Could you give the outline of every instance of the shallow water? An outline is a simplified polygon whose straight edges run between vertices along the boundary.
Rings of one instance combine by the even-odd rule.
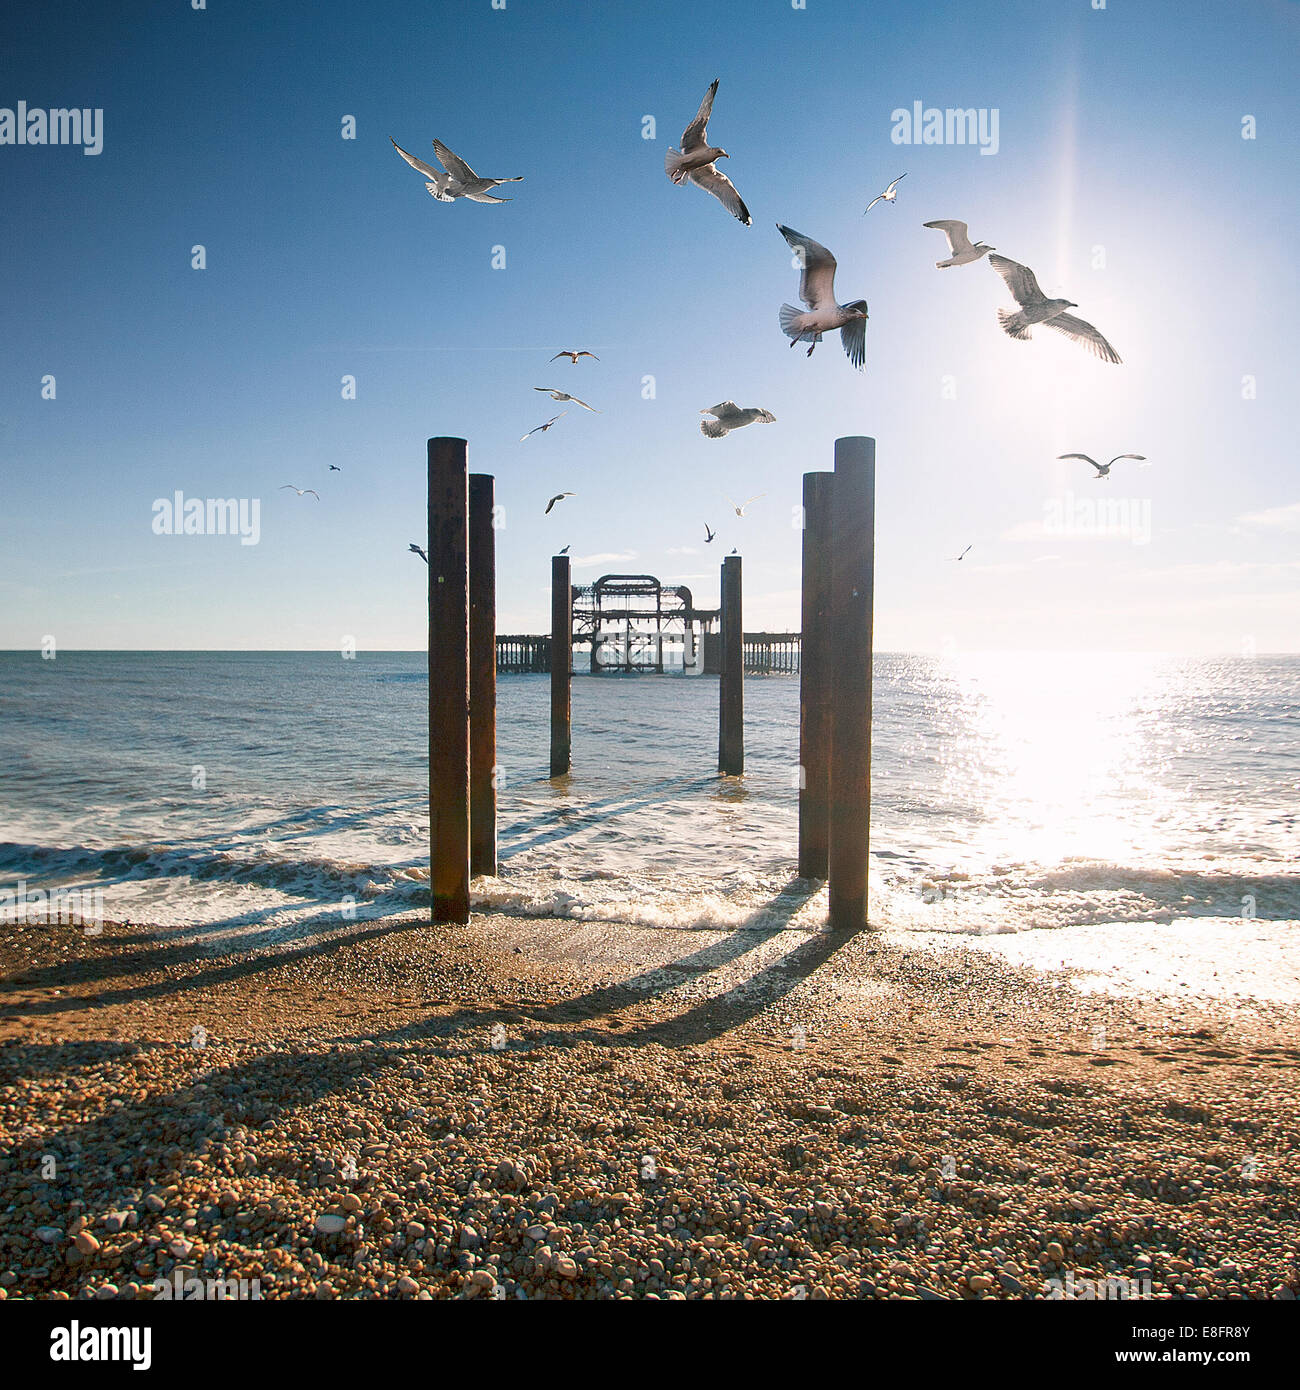
[[[881,653],[875,661],[871,920],[885,929],[982,937],[1035,932],[1019,956],[1039,966],[1088,942],[1084,962],[1180,957],[1169,928],[1236,952],[1231,990],[1289,998],[1297,986],[1300,658],[1177,660],[1119,656],[945,658]],[[204,926],[256,941],[292,936],[324,911],[371,917],[420,906],[427,892],[426,701],[423,654],[223,653],[0,653],[0,890],[100,887],[107,918]],[[793,876],[797,828],[798,678],[750,678],[746,685],[747,772],[742,780],[716,776],[717,679],[682,675],[574,678],[572,776],[547,779],[547,676],[503,676],[499,682],[500,878],[475,883],[480,907],[684,927],[782,924],[816,928],[825,921],[825,892],[783,893]],[[1221,991],[1205,948],[1172,985]]]

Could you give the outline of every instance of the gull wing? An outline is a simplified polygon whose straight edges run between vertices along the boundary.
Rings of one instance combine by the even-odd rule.
[[[727,399],[702,413],[712,414],[720,420],[733,417],[740,413],[740,409],[734,401]]]
[[[481,203],[502,203],[514,200],[506,198],[503,198],[480,192],[481,193],[467,193],[463,195],[469,200]]]
[[[963,221],[952,219],[944,219],[923,223],[924,227],[941,230],[946,236],[950,250],[950,255],[955,256],[974,249],[968,237],[968,225]]]
[[[1086,461],[1095,468],[1100,468],[1096,461],[1086,454],[1078,453],[1070,453],[1058,456],[1058,460],[1075,459]]]
[[[1130,453],[1116,456],[1110,460],[1111,464],[1121,459],[1129,459],[1141,461],[1146,461],[1146,456]]]
[[[689,177],[696,185],[717,198],[728,211],[746,226],[752,225],[752,216],[729,178],[712,163],[690,171]]]
[[[1020,305],[1027,306],[1043,301],[1046,297],[1041,290],[1033,272],[1027,267],[999,254],[990,253],[989,262],[1003,279],[1013,296]]]
[[[886,193],[892,193],[896,189],[896,185],[900,182],[902,177],[907,177],[906,172],[894,180],[887,186]]]
[[[1091,352],[1105,362],[1119,364],[1122,360],[1118,354],[1099,331],[1092,325],[1072,315],[1064,313],[1045,320],[1043,326],[1053,329],[1086,347]]]
[[[412,167],[427,177],[445,184],[447,180],[447,173],[443,170],[434,168],[409,153],[396,144],[390,136],[390,142],[402,158]]]
[[[856,319],[843,326],[840,331],[842,346],[853,367],[858,370],[865,370],[865,343],[866,319]],[[865,301],[860,301],[846,307],[865,306]]]
[[[810,238],[778,223],[778,229],[792,249],[801,256],[802,267],[799,295],[803,303],[811,310],[826,309],[837,307],[834,295],[834,279],[837,263],[828,249]]]
[[[578,405],[594,413],[603,413],[598,410],[587,403],[576,397],[571,396],[566,393],[561,393],[561,398]]]
[[[681,151],[684,154],[706,145],[706,129],[719,82],[716,78],[710,86],[695,117],[682,134]]]
[[[466,162],[447,148],[441,141],[434,139],[432,143],[436,154],[449,173],[460,183],[473,183],[479,178]]]

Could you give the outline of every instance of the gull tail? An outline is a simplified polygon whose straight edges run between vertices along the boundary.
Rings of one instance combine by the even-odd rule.
[[[998,309],[998,321],[1008,335],[1018,340],[1030,340],[1029,324],[1023,312],[1013,312],[1003,309]]]
[[[802,311],[785,302],[781,307],[779,316],[781,330],[789,337],[797,341],[808,341],[814,336],[801,331],[795,324],[795,320],[802,318]]]
[[[708,438],[721,438],[727,434],[728,430],[721,421],[714,419],[707,419],[700,422],[700,431]]]
[[[684,155],[675,149],[671,148],[666,152],[664,161],[665,172],[675,184],[680,184],[686,177],[686,172],[681,168],[685,161]]]

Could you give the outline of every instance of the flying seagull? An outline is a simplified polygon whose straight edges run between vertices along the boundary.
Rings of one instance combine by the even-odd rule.
[[[699,413],[717,418],[700,421],[701,432],[708,438],[721,438],[731,431],[756,422],[773,423],[776,417],[766,410],[758,407],[741,408],[729,399]]]
[[[947,557],[952,561],[960,562],[971,549],[972,545],[968,545],[957,557]]]
[[[1121,362],[1119,355],[1094,326],[1063,311],[1078,305],[1065,299],[1048,299],[1043,293],[1032,271],[1027,267],[998,254],[990,254],[989,262],[1004,280],[1020,307],[1016,313],[1001,309],[997,312],[999,322],[1008,335],[1019,340],[1029,340],[1031,326],[1041,323],[1084,345],[1087,349],[1104,361],[1117,364]]]
[[[424,560],[427,565],[429,563],[427,554],[423,548],[414,543],[410,543],[408,548],[410,552],[414,553]]]
[[[546,506],[544,514],[549,514],[556,503],[565,498],[570,497],[577,494],[570,492],[562,492],[551,497]]]
[[[438,140],[433,141],[434,153],[446,169],[436,169],[405,151],[390,136],[390,141],[401,157],[413,168],[427,177],[426,188],[435,199],[449,203],[463,197],[480,203],[500,203],[512,200],[489,195],[488,190],[506,182],[522,181],[523,176],[501,179],[478,177],[468,164]]]
[[[567,544],[557,553],[560,555],[564,555],[568,554],[571,545]]]
[[[904,173],[890,183],[884,192],[876,197],[872,201],[864,211],[864,215],[879,202],[883,201],[893,204],[896,200],[896,186],[907,173]]]
[[[824,246],[785,226],[777,223],[778,229],[796,254],[802,269],[798,295],[810,312],[802,313],[789,304],[783,304],[780,311],[780,327],[791,339],[791,346],[800,341],[810,341],[807,355],[811,356],[823,333],[841,329],[841,342],[852,365],[859,370],[864,369],[866,323],[868,316],[867,301],[859,299],[842,306],[835,301],[834,280],[837,264],[835,258]]]
[[[548,393],[552,399],[558,402],[571,402],[595,413],[603,413],[578,398],[555,388],[534,387],[534,390]]]
[[[1058,460],[1072,459],[1080,459],[1089,463],[1097,470],[1095,476],[1098,480],[1109,476],[1113,463],[1121,459],[1133,459],[1145,462],[1145,456],[1129,453],[1117,455],[1104,465],[1098,463],[1088,455],[1080,453],[1070,453],[1057,456]]]
[[[950,258],[935,263],[938,269],[972,263],[987,253],[997,249],[982,242],[971,244],[968,235],[967,224],[963,221],[952,219],[941,219],[921,224],[927,228],[938,229],[945,233],[950,249]]]
[[[575,366],[580,357],[590,357],[594,360],[601,360],[593,353],[586,350],[560,350],[553,358],[548,360],[553,361],[557,360],[561,357],[569,357]]]
[[[712,542],[715,538],[716,532],[709,527],[707,523],[703,523],[705,524],[706,535],[705,542],[707,544]]]
[[[558,420],[564,416],[568,412],[562,412],[558,415],[553,417],[544,424],[537,427],[529,431],[526,435],[521,437],[520,442],[524,441],[534,433],[548,431]]]
[[[743,504],[737,505],[733,499],[727,498],[737,517],[745,517],[745,508],[749,506],[753,501],[758,500],[767,494],[763,493],[747,499]]]
[[[301,489],[291,484],[281,485],[279,490],[283,490],[287,489],[295,491],[299,497],[306,495],[311,495],[317,498],[317,500],[321,500],[318,492],[313,489]]]
[[[335,465],[330,465],[328,471],[342,471],[340,467]]]
[[[674,184],[680,184],[688,179],[718,199],[726,209],[746,226],[753,224],[750,213],[731,181],[715,167],[715,159],[730,157],[725,150],[707,144],[706,130],[718,84],[714,79],[694,119],[683,133],[680,151],[670,148],[665,157],[665,172]]]

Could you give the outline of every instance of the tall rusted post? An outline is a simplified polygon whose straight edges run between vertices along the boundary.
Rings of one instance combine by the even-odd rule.
[[[473,876],[497,874],[496,813],[496,693],[495,578],[494,479],[491,475],[469,474],[469,684],[470,736],[470,871]]]
[[[834,476],[831,472],[810,472],[803,475],[802,601],[800,665],[799,843],[798,874],[805,879],[826,880],[828,873],[828,828],[831,752],[831,638],[830,621],[832,492]]]
[[[830,612],[831,628],[831,765],[828,851],[830,927],[855,930],[866,926],[870,813],[874,540],[875,440],[863,436],[836,439],[832,497],[833,503]]]
[[[723,561],[721,571],[721,661],[719,707],[719,772],[725,775],[740,775],[744,771],[742,567],[741,556],[728,556]]]
[[[428,440],[428,518],[429,604],[428,673],[431,921],[465,923],[469,922],[469,830],[470,808],[468,502],[467,447],[464,439],[443,437]]]
[[[571,666],[573,615],[570,563],[569,556],[552,556],[551,687],[550,771],[552,777],[568,773],[571,765]]]

